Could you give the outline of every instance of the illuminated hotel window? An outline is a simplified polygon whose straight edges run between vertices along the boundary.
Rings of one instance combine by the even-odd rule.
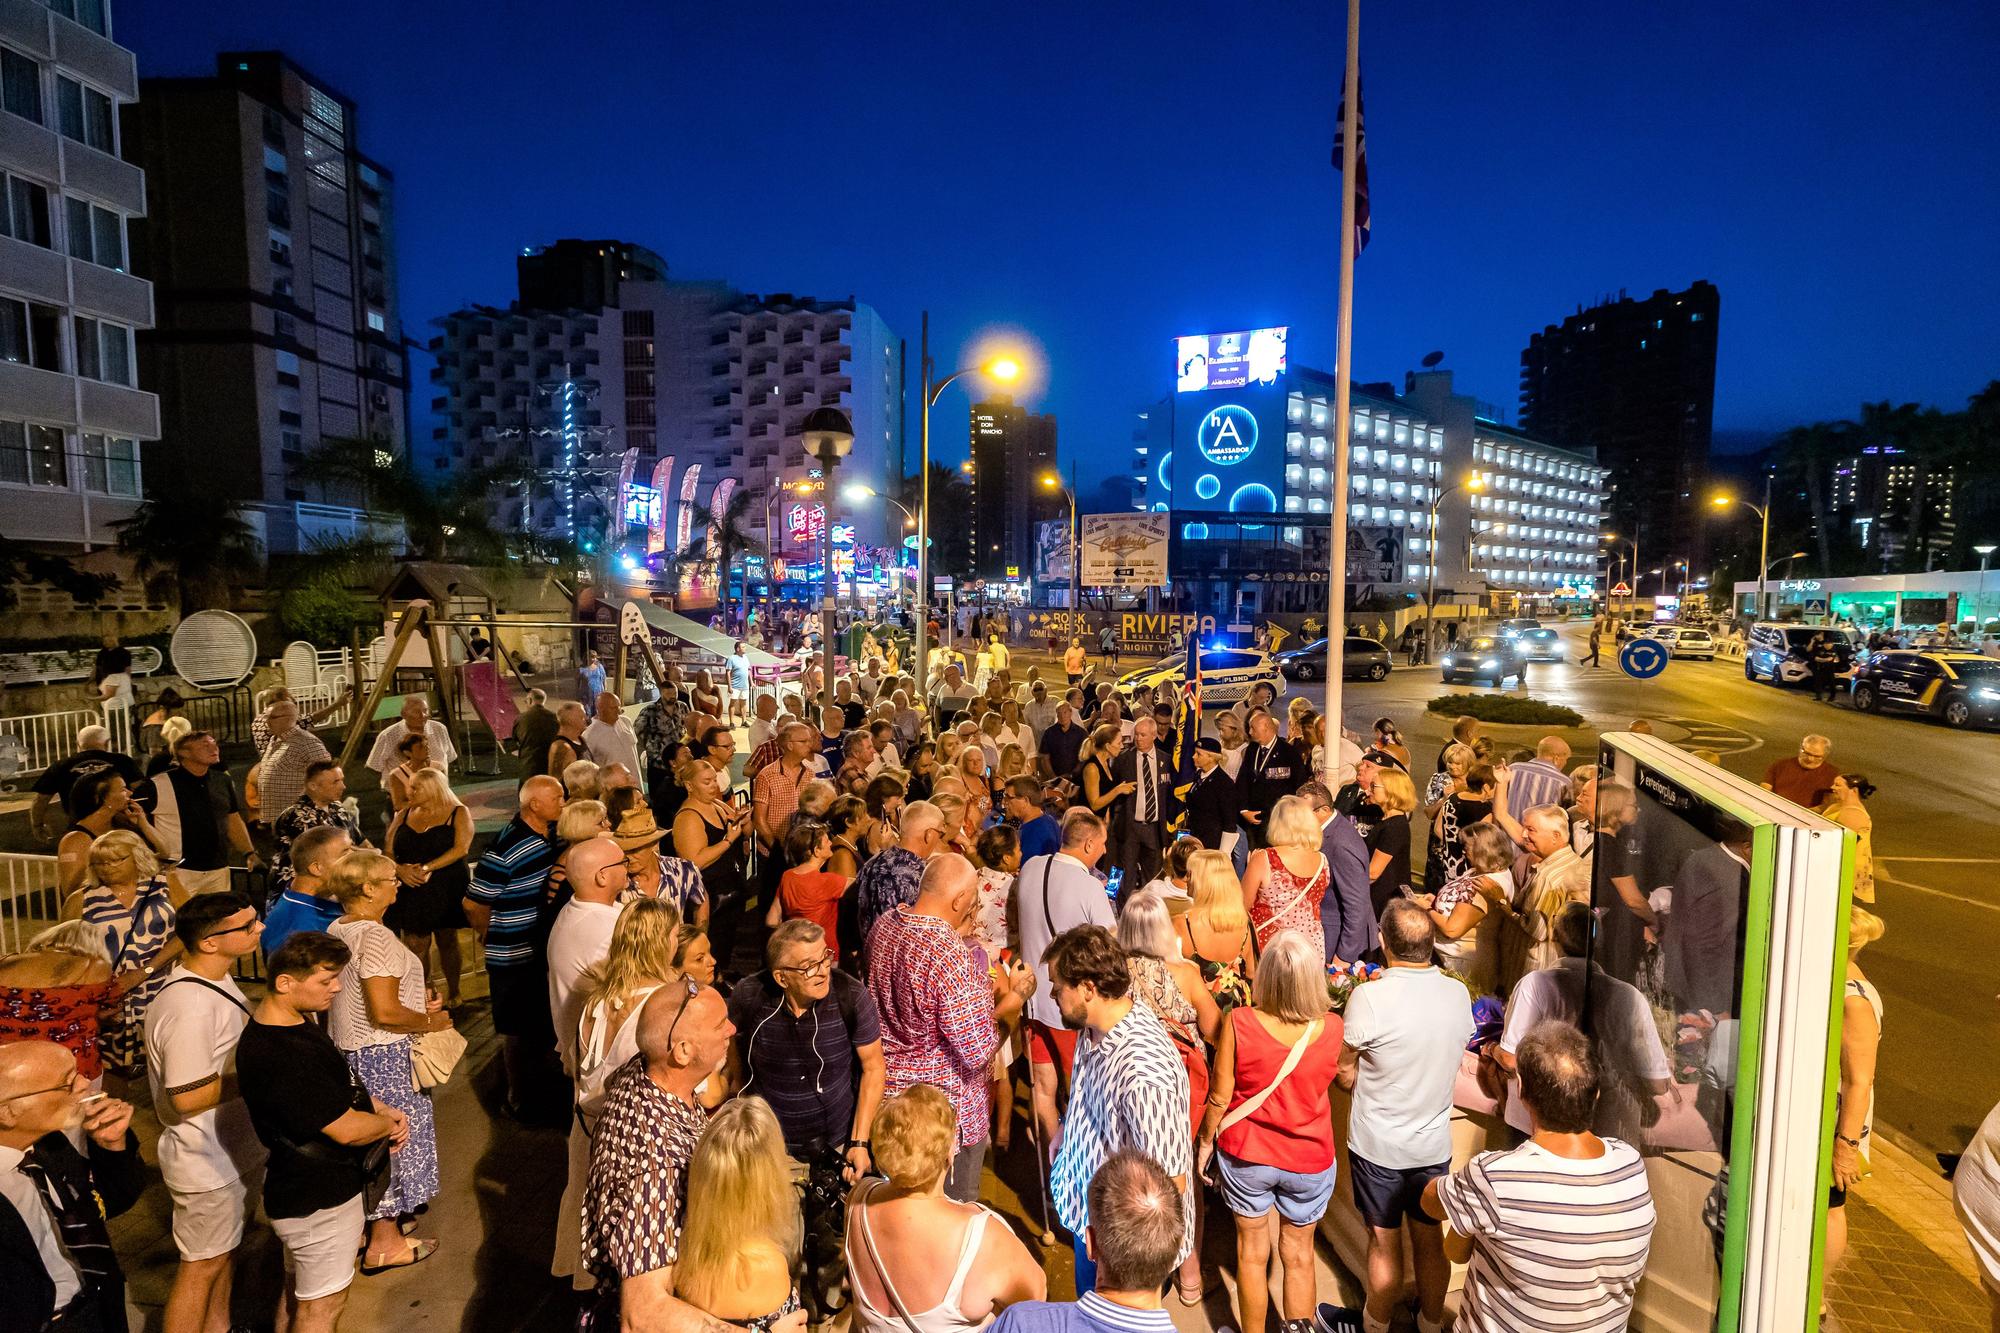
[[[1405,473],[1408,469],[1409,461],[1407,455],[1398,453],[1392,456],[1390,462],[1392,471]]]
[[[1356,412],[1353,417],[1352,426],[1353,434],[1357,436],[1365,436],[1369,431],[1369,415],[1364,412]]]
[[[1292,395],[1288,401],[1287,419],[1295,422],[1303,419],[1305,414],[1305,403],[1303,397],[1298,395]]]
[[[1440,429],[1431,429],[1430,434],[1430,449],[1434,452],[1441,452],[1444,447],[1444,432]]]
[[[1309,501],[1308,509],[1313,513],[1323,514],[1329,512],[1327,501],[1321,498],[1315,497]]]
[[[1371,493],[1376,496],[1386,496],[1388,484],[1386,478],[1376,477],[1371,480]]]
[[[1368,512],[1368,507],[1364,502],[1356,501],[1349,504],[1349,515],[1351,519],[1366,519]]]
[[[1303,529],[1299,527],[1286,527],[1284,531],[1284,540],[1294,545],[1303,544]]]
[[[1350,461],[1353,466],[1364,467],[1370,463],[1370,451],[1366,445],[1353,445],[1350,452]]]
[[[1373,506],[1370,511],[1370,516],[1373,521],[1377,523],[1381,523],[1386,521],[1386,508],[1382,506]]]
[[[1284,470],[1285,482],[1288,489],[1295,489],[1301,485],[1304,477],[1304,470],[1302,464],[1288,463]]]
[[[1399,508],[1397,509],[1392,509],[1389,516],[1391,524],[1397,526],[1403,526],[1406,522],[1408,517],[1407,512]]]
[[[1308,488],[1313,491],[1323,491],[1327,490],[1329,474],[1325,468],[1313,467],[1308,470]]]
[[[1357,493],[1365,493],[1368,486],[1368,479],[1360,473],[1350,473],[1350,480],[1351,490]]]
[[[1298,432],[1292,432],[1287,435],[1286,451],[1288,456],[1297,457],[1302,455],[1304,450],[1304,435]]]
[[[1301,512],[1303,508],[1303,502],[1300,496],[1293,494],[1287,494],[1285,501],[1285,511],[1289,513]]]
[[[1328,455],[1328,440],[1323,436],[1314,436],[1310,442],[1310,455],[1316,459],[1325,459]]]
[[[1327,423],[1329,416],[1329,412],[1325,403],[1315,401],[1310,411],[1310,421],[1316,427],[1324,427]]]
[[[1374,422],[1374,435],[1377,440],[1386,440],[1390,438],[1393,430],[1391,422],[1385,418],[1377,418]]]
[[[1408,488],[1405,483],[1398,481],[1391,483],[1390,492],[1392,496],[1399,499],[1405,498],[1408,493]]]

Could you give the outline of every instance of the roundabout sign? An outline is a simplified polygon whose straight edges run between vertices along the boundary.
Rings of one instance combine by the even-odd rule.
[[[1626,674],[1641,680],[1653,678],[1665,670],[1670,656],[1667,646],[1655,639],[1637,638],[1627,643],[1618,653],[1618,664]]]

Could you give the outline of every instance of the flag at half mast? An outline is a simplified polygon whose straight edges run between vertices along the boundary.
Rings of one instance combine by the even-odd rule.
[[[1175,713],[1174,796],[1183,809],[1170,824],[1172,831],[1178,831],[1185,816],[1184,803],[1198,775],[1194,763],[1195,744],[1201,732],[1201,679],[1198,635],[1192,631],[1187,634],[1186,660]]]
[[[1371,231],[1371,220],[1365,128],[1365,96],[1361,94],[1357,80],[1356,162],[1355,193],[1355,252],[1357,256],[1366,249]],[[1343,170],[1343,155],[1347,109],[1343,95],[1338,107],[1331,159],[1334,169]]]

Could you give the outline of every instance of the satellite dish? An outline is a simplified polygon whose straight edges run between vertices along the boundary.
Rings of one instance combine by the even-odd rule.
[[[1422,367],[1427,369],[1436,367],[1444,360],[1444,354],[1442,350],[1437,350],[1429,353],[1421,360]]]
[[[255,635],[248,624],[235,614],[221,610],[202,610],[182,620],[173,633],[169,650],[176,674],[203,689],[233,687],[247,678],[254,668],[256,657]]]

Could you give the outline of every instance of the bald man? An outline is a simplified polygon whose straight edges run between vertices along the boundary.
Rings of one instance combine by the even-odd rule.
[[[519,1117],[533,1098],[547,1095],[549,1064],[545,1053],[554,1046],[554,1032],[549,1013],[546,953],[538,925],[541,910],[549,897],[549,875],[562,848],[554,829],[563,804],[563,788],[556,779],[542,774],[523,783],[519,793],[519,810],[477,862],[463,903],[469,923],[481,938],[488,971],[495,1029],[503,1038],[502,1053],[510,1091],[503,1109]]]
[[[32,1041],[0,1046],[0,1288],[5,1328],[59,1328],[80,1333],[108,1333],[126,1328],[123,1276],[106,1232],[106,1218],[126,1211],[138,1198],[145,1184],[129,1103],[100,1095],[86,1102],[87,1088],[68,1049],[50,1042]],[[64,1131],[80,1126],[86,1135],[87,1157],[77,1151]]]
[[[573,894],[555,919],[548,940],[548,1000],[556,1038],[556,1047],[567,1075],[575,1076],[575,1046],[581,997],[576,987],[585,972],[608,957],[612,934],[620,914],[619,896],[630,882],[623,849],[607,834],[576,843],[564,856],[564,869]]]
[[[622,716],[622,704],[616,695],[606,691],[598,695],[595,701],[595,715],[583,732],[583,738],[589,749],[591,758],[603,766],[622,764],[632,776],[628,785],[637,785],[637,773],[642,771],[638,740],[632,724]]]
[[[735,1032],[720,994],[711,988],[678,981],[662,987],[648,999],[638,1018],[640,1057],[613,1076],[591,1147],[589,1178],[582,1211],[584,1261],[597,1279],[594,1326],[655,1329],[688,1333],[724,1327],[675,1297],[672,1255],[684,1214],[686,1168],[706,1120],[695,1090],[723,1065]],[[805,1313],[802,1309],[775,1324],[772,1333],[803,1333]]]
[[[427,700],[421,694],[404,697],[399,723],[386,728],[379,734],[366,762],[366,766],[384,776],[400,762],[399,747],[409,736],[422,735],[427,739],[432,762],[446,771],[458,755],[447,728],[429,715]]]

